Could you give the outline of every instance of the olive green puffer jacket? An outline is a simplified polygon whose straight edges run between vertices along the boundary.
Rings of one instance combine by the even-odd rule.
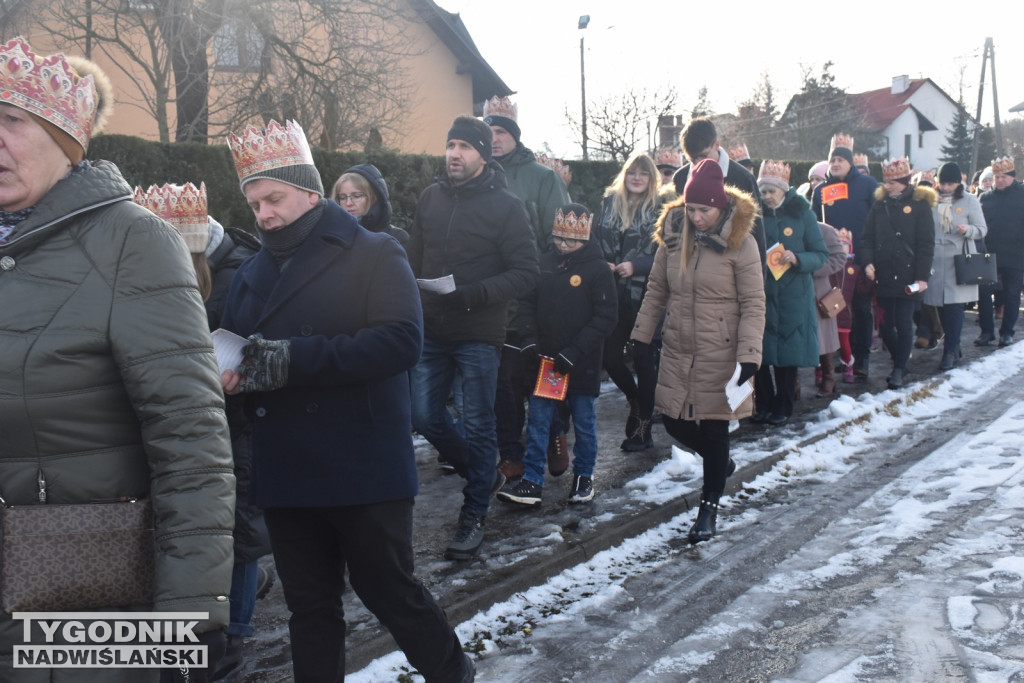
[[[77,503],[131,497],[152,498],[157,548],[154,605],[141,607],[162,611],[201,611],[211,615],[194,630],[201,632],[227,625],[231,569],[234,490],[230,445],[217,366],[191,260],[181,238],[171,226],[131,201],[131,189],[114,164],[99,162],[58,182],[0,248],[0,494],[10,505],[38,504],[40,481],[45,481],[46,503]],[[0,670],[10,672],[11,645],[21,642],[21,624],[0,613]],[[60,680],[73,670],[54,670],[54,680]]]

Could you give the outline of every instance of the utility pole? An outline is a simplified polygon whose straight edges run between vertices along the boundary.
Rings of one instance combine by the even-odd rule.
[[[995,74],[994,47],[992,38],[988,37],[985,42],[982,63],[977,106],[973,139],[970,175],[972,178],[978,167],[979,137],[979,130],[981,126],[981,119],[986,69],[987,63],[991,60],[992,68],[994,120],[997,156],[1003,156],[1001,128],[999,113]]]
[[[587,120],[586,111],[585,78],[584,43],[584,37],[581,32],[580,41],[580,64],[581,86],[581,122],[582,154],[583,160],[589,160],[588,151]],[[578,21],[578,29],[582,31],[587,28],[590,20],[590,15],[581,15]]]

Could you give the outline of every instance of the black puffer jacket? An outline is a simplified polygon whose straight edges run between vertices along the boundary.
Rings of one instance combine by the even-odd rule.
[[[875,202],[866,219],[862,252],[865,266],[874,264],[878,297],[922,299],[922,293],[907,294],[904,288],[916,281],[929,281],[934,251],[934,221],[932,208],[937,204],[937,194],[926,186],[909,186],[897,198],[889,197],[883,185],[875,190]]]
[[[997,254],[998,267],[1024,269],[1024,185],[1016,180],[1004,190],[993,189],[981,195],[980,202],[988,228],[988,234],[985,239],[988,250]]]
[[[603,342],[617,323],[617,297],[614,277],[603,256],[600,246],[595,241],[589,241],[580,249],[564,256],[554,247],[540,257],[541,277],[533,294],[520,300],[518,326],[524,332],[525,344],[537,343],[539,354],[554,357],[560,353],[574,366],[570,372],[569,393],[597,395],[600,391]]]
[[[457,287],[480,284],[483,291],[483,303],[468,310],[454,307],[437,294],[421,290],[425,336],[441,343],[484,342],[500,347],[505,342],[507,302],[529,292],[535,284],[538,273],[538,257],[533,235],[522,201],[508,190],[504,172],[498,163],[488,163],[481,174],[463,185],[454,186],[444,172],[420,196],[407,248],[410,265],[417,278],[432,279],[452,274]]]

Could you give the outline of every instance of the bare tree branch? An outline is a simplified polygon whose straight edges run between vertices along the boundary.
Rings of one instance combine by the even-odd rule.
[[[590,103],[587,107],[587,119],[589,132],[588,148],[592,150],[594,158],[603,158],[623,162],[639,147],[646,148],[653,146],[652,138],[659,118],[672,112],[678,104],[678,95],[674,88],[670,87],[661,92],[631,90]],[[579,119],[565,110],[566,119],[578,142],[581,142]]]

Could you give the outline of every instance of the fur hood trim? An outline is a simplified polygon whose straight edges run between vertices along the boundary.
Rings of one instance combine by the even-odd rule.
[[[935,190],[929,187],[919,185],[914,188],[912,200],[919,201],[923,201],[927,202],[930,208],[936,208],[939,196]],[[883,185],[879,185],[876,189],[874,195],[875,200],[882,201],[887,197],[887,193]]]
[[[723,229],[723,236],[727,249],[737,249],[752,231],[759,213],[759,206],[753,195],[726,184],[725,190],[729,203],[730,211]],[[689,234],[690,225],[685,219],[685,201],[680,197],[664,207],[657,223],[657,230],[652,238],[660,245],[665,244],[665,225],[675,225],[679,229],[684,227]],[[683,238],[689,242],[692,239],[687,233]]]

